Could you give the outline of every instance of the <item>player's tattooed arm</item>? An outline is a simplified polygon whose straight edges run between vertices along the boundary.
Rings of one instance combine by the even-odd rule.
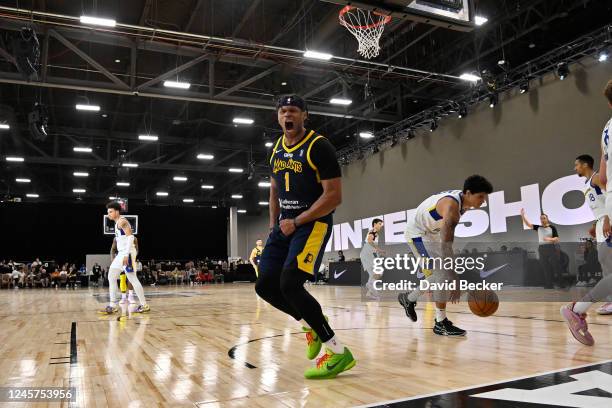
[[[603,146],[602,144],[601,151],[601,155],[599,171],[599,179],[602,184],[604,189],[606,188],[607,180],[607,160],[606,160]]]
[[[440,233],[442,244],[442,254],[446,257],[453,257],[453,249],[452,245],[454,240],[455,229],[459,222],[460,218],[460,211],[459,204],[453,199],[449,197],[445,197],[438,202],[436,206],[437,213],[442,216],[443,220],[442,227]]]

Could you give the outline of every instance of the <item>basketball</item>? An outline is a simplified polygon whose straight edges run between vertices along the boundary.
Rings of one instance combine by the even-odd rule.
[[[494,291],[488,290],[477,290],[473,291],[468,291],[468,303],[469,307],[473,314],[482,317],[487,317],[493,315],[497,311],[499,304],[499,300],[497,295]]]

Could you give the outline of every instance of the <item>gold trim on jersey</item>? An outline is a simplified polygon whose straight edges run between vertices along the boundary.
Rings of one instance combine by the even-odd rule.
[[[311,130],[306,137],[305,137],[298,143],[294,146],[290,148],[287,147],[285,143],[285,136],[284,133],[281,139],[282,141],[282,146],[285,151],[289,153],[293,152],[299,148],[310,139],[311,136],[315,133],[314,130]],[[273,154],[276,154],[276,150],[275,148],[275,153]]]
[[[303,249],[297,257],[298,265],[298,269],[310,274],[314,274],[314,266],[322,248],[329,225],[319,221],[315,221],[313,228],[309,236]]]
[[[320,175],[317,167],[315,166],[310,157],[310,153],[311,149],[314,144],[318,139],[323,138],[323,136],[319,135],[317,135],[312,141],[308,147],[306,157],[309,164],[311,168],[315,171],[316,175],[317,182],[320,183]]]
[[[284,136],[278,139],[272,150],[272,151],[269,162],[270,166],[272,163],[272,161],[276,153],[277,148]]]

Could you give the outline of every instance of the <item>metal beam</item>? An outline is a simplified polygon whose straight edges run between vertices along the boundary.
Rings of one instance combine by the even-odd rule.
[[[251,0],[251,3],[248,9],[243,15],[243,16],[241,20],[237,26],[233,31],[231,37],[234,38],[240,34],[240,32],[248,20],[253,14],[259,5],[261,1],[262,0]]]
[[[251,77],[216,95],[215,94],[215,98],[223,97],[228,95],[245,87],[258,80],[263,78],[272,73],[279,70],[280,65],[276,65],[269,68],[262,72]]]
[[[66,89],[81,90],[90,92],[107,93],[123,95],[132,95],[131,91],[123,89],[111,88],[105,83],[66,78],[50,77],[47,82],[29,82],[22,79],[20,75],[10,72],[0,72],[0,83],[9,83],[21,85]],[[159,91],[157,92],[140,92],[139,97],[178,100],[240,107],[253,108],[267,110],[275,110],[274,104],[268,101],[258,99],[241,97],[234,97],[221,99],[211,98],[206,94],[186,91],[179,94]],[[375,122],[390,123],[395,123],[399,118],[387,115],[379,115],[375,117],[368,117],[359,115],[355,115],[339,110],[333,110],[318,106],[312,106],[309,110],[310,115],[316,115],[345,118],[350,119],[362,119]]]
[[[211,57],[207,52],[195,58],[177,67],[146,82],[138,86],[137,89],[139,91],[152,86],[160,82],[177,75],[181,72]]]
[[[191,27],[195,21],[195,19],[204,2],[204,0],[198,0],[198,1],[195,7],[191,10],[191,14],[188,22],[185,28],[184,32],[189,32],[191,28]]]
[[[120,87],[126,89],[130,87],[118,78],[96,61],[65,38],[59,33],[53,29],[49,29],[49,34],[58,40],[84,60],[89,64],[95,68],[102,74],[108,78],[113,82]]]
[[[88,167],[113,167],[113,162],[109,162],[104,160],[82,159],[77,159],[65,157],[61,157],[55,158],[51,157],[29,156],[24,157],[25,162],[34,165],[40,164],[43,165],[75,166]],[[139,169],[166,171],[175,171],[190,172],[204,174],[216,173],[221,174],[228,174],[228,168],[223,168],[212,166],[190,165],[147,163],[139,163]]]
[[[2,48],[0,46],[0,56],[1,56],[8,61],[14,65],[16,64],[16,60],[15,59],[12,55]]]

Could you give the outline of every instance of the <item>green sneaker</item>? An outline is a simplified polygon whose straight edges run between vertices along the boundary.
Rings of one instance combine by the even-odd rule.
[[[317,334],[312,328],[302,327],[303,331],[306,333],[307,345],[307,358],[312,361],[318,355],[320,351],[322,346],[322,342]]]
[[[345,346],[343,354],[336,354],[327,348],[325,353],[321,358],[317,359],[317,363],[316,367],[310,368],[305,371],[305,378],[310,379],[330,379],[335,377],[340,373],[348,370],[355,366],[356,361],[348,348]]]

